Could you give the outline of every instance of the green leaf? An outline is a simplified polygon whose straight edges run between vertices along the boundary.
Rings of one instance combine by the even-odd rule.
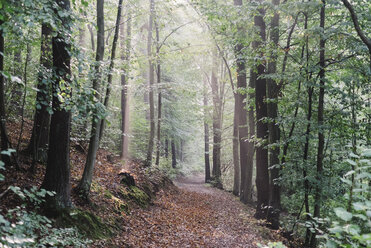
[[[363,151],[362,154],[363,157],[371,157],[371,149],[367,149]]]
[[[345,221],[348,221],[352,219],[352,214],[347,211],[343,208],[335,208],[334,210],[336,215],[341,219]]]
[[[346,162],[353,166],[356,166],[358,164],[356,162],[350,159],[346,159]]]
[[[349,157],[359,159],[360,157],[352,152],[349,154]]]

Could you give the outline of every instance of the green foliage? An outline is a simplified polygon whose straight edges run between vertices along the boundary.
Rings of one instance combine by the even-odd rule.
[[[342,207],[338,207],[334,208],[335,215],[330,217],[329,221],[331,225],[323,237],[326,241],[323,245],[326,247],[343,247],[347,248],[366,247],[371,247],[371,190],[370,186],[371,178],[371,149],[361,151],[361,156],[351,153],[347,162],[348,163],[354,166],[355,169],[350,171],[343,176],[343,181],[350,189],[352,194],[348,193],[346,195],[347,202],[351,204],[350,208],[346,209]]]
[[[69,246],[80,247],[87,245],[90,241],[81,236],[75,228],[55,228],[52,221],[46,217],[41,215],[37,212],[44,201],[46,196],[53,196],[55,193],[44,190],[45,189],[38,190],[35,186],[28,190],[17,187],[11,186],[8,189],[18,196],[22,200],[23,204],[7,211],[5,215],[0,215],[0,247],[63,247]],[[2,161],[0,164],[0,170],[4,168]],[[0,172],[0,181],[4,179],[4,177]],[[32,206],[35,210],[29,210],[28,206]]]

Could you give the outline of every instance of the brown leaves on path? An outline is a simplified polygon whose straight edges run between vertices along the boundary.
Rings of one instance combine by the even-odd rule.
[[[180,190],[169,192],[162,191],[159,195],[153,206],[148,209],[137,209],[129,216],[125,225],[125,231],[110,242],[119,247],[232,247],[258,247],[257,243],[263,243],[266,238],[271,238],[261,236],[262,228],[266,232],[270,232],[269,230],[256,224],[257,221],[252,217],[253,210],[239,202],[237,198],[227,192],[205,186],[199,178],[194,178],[175,182]]]

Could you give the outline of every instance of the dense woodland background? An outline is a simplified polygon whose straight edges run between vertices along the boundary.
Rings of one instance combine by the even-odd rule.
[[[366,0],[250,0],[137,0],[55,0],[0,0],[0,66],[1,168],[0,180],[4,181],[0,199],[10,190],[27,199],[41,204],[39,210],[13,210],[38,216],[40,210],[52,219],[71,207],[71,192],[88,203],[91,190],[98,148],[109,151],[119,159],[123,167],[132,160],[140,160],[143,167],[158,167],[170,177],[180,174],[188,175],[196,171],[205,173],[205,182],[234,194],[244,203],[253,205],[256,209],[255,218],[265,220],[270,229],[282,229],[286,237],[302,240],[302,247],[371,247],[371,207],[370,190],[371,182],[371,3]],[[0,243],[8,247],[17,246],[14,237],[23,245],[30,241],[9,209],[3,209],[0,216]],[[40,171],[45,172],[39,189],[27,190],[11,186],[9,175],[15,169],[29,177]],[[76,147],[85,153],[85,167],[77,185],[71,186],[70,147]],[[32,219],[31,225],[41,225],[42,221]]]

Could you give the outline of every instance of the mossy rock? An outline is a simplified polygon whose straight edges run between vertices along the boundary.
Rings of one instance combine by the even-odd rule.
[[[114,234],[108,225],[104,224],[99,217],[89,212],[78,209],[74,209],[70,211],[63,213],[56,221],[56,225],[60,227],[74,227],[82,234],[88,238],[93,239],[102,239],[111,237]]]
[[[134,201],[139,206],[144,208],[148,206],[150,202],[151,198],[149,195],[142,190],[135,186],[131,186],[126,190],[122,189],[121,192],[124,198]]]

